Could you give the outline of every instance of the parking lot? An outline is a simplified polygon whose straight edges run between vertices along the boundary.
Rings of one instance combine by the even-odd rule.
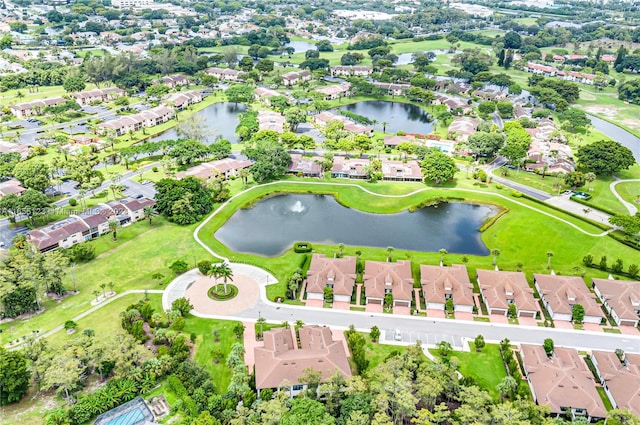
[[[460,337],[456,337],[442,333],[443,334],[400,330],[401,341],[407,343],[414,343],[420,340],[422,344],[432,345],[433,346],[443,340],[449,342],[454,347],[462,347],[462,340]],[[385,329],[384,341],[399,341],[394,338],[396,329]]]

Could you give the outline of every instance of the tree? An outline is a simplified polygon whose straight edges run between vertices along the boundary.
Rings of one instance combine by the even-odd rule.
[[[261,59],[256,63],[255,68],[257,70],[265,74],[273,71],[274,67],[274,63],[272,60],[268,59]]]
[[[271,139],[268,134],[260,134],[264,132],[259,132],[254,137],[251,144],[242,153],[255,162],[249,169],[255,181],[258,182],[275,179],[285,174],[288,168],[290,161],[290,156],[278,142]],[[278,137],[276,133],[276,141]]]
[[[510,376],[505,376],[497,386],[496,388],[500,393],[501,399],[507,396],[512,396],[514,392],[518,387],[518,383],[514,377]]]
[[[20,401],[28,389],[31,377],[31,373],[27,364],[27,359],[21,351],[7,351],[2,347],[0,347],[0,406],[2,406]]]
[[[517,33],[512,31],[505,34],[503,42],[504,42],[504,48],[507,49],[513,49],[515,50],[520,49],[522,43],[522,39],[520,35]]]
[[[551,356],[554,350],[554,341],[550,338],[546,338],[543,343],[543,347],[547,355],[547,356]]]
[[[564,180],[565,184],[569,185],[572,189],[583,186],[585,182],[584,174],[582,172],[578,171],[574,171],[564,175]]]
[[[511,141],[507,141],[507,143],[499,150],[500,154],[508,160],[510,164],[515,165],[520,165],[524,157],[526,157],[528,149],[528,145]],[[506,171],[509,169],[505,167]]]
[[[183,297],[182,297],[173,301],[171,305],[171,310],[180,312],[181,317],[186,317],[189,312],[193,309],[193,306],[187,298]]]
[[[497,109],[501,117],[512,117],[514,112],[514,107],[512,103],[508,101],[499,101],[496,105],[496,109]]]
[[[500,254],[500,250],[498,249],[494,249],[490,251],[493,256],[493,266],[495,267],[497,264],[497,258]]]
[[[558,118],[562,124],[564,129],[568,131],[574,132],[577,128],[581,127],[585,127],[591,123],[590,119],[586,117],[586,115],[584,111],[574,108],[570,108],[565,111],[559,114],[558,113]]]
[[[493,62],[492,57],[478,48],[474,48],[472,49],[464,49],[462,54],[457,55],[452,58],[452,63],[459,65],[462,71],[475,75],[479,73],[479,72],[488,71]]]
[[[394,250],[395,249],[391,246],[389,246],[386,248],[387,256],[387,262],[391,262],[392,258],[392,256],[391,255]]]
[[[167,85],[163,84],[156,84],[146,88],[145,93],[147,97],[148,98],[152,98],[159,99],[166,94],[169,93],[170,89]]]
[[[113,239],[115,242],[117,239],[117,230],[119,226],[120,228],[120,222],[117,220],[113,219],[108,222],[109,229],[112,233]]]
[[[254,90],[251,86],[243,84],[235,84],[226,89],[225,93],[229,102],[238,103],[243,103],[247,104],[252,102],[254,97]]]
[[[310,398],[294,398],[291,404],[291,409],[282,415],[280,422],[281,425],[305,425],[309,424],[320,425],[335,425],[335,420],[326,411],[323,404]]]
[[[614,225],[621,227],[625,234],[633,237],[637,236],[640,231],[640,215],[631,216],[624,214],[618,214],[609,218],[609,222]]]
[[[223,52],[223,54],[224,62],[228,64],[229,67],[233,69],[238,62],[238,57],[239,51],[237,47],[233,46],[228,46],[230,47],[225,48]]]
[[[317,50],[320,52],[332,52],[335,50],[334,49],[329,40],[320,40],[316,45]]]
[[[83,91],[86,85],[85,82],[82,78],[78,77],[69,77],[64,80],[63,85],[64,90],[69,93],[78,92]]]
[[[474,155],[484,157],[493,157],[501,149],[504,144],[504,138],[502,134],[498,133],[476,132],[469,137],[467,144],[468,148]]]
[[[640,425],[640,420],[628,409],[620,409],[616,408],[609,411],[608,410],[606,422],[609,425]]]
[[[483,336],[484,335],[477,335],[475,339],[474,338],[474,343],[476,350],[476,351],[480,352],[485,346],[485,340]]]
[[[439,150],[440,149],[432,149],[419,164],[421,168],[425,179],[433,182],[438,185],[442,180],[446,181],[452,179],[455,175],[457,168],[453,159]]]
[[[51,171],[47,164],[39,161],[27,161],[18,163],[14,168],[13,174],[16,179],[20,181],[25,188],[30,188],[42,192],[48,187],[50,186],[50,179]]]
[[[193,113],[181,120],[176,127],[176,133],[180,139],[186,139],[192,141],[197,141],[203,143],[208,141],[209,137],[213,135],[213,131],[207,124],[204,116]],[[181,147],[180,143],[173,146],[170,152]]]
[[[438,352],[441,357],[446,357],[450,355],[453,350],[453,348],[449,342],[442,340],[444,341],[441,341],[436,344],[436,348]]]
[[[374,341],[374,343],[378,342],[380,335],[380,331],[378,327],[374,325],[371,329],[370,332],[370,337],[373,343]]]
[[[224,290],[226,294],[228,291],[227,285],[228,281],[233,281],[233,271],[227,262],[223,262],[219,267],[218,274],[219,272],[219,277],[223,279]]]
[[[583,322],[585,314],[585,310],[583,306],[580,304],[574,304],[572,308],[572,321],[577,324],[581,324]]]
[[[296,107],[292,107],[287,109],[284,114],[285,120],[290,127],[291,131],[295,132],[299,124],[306,122],[307,118],[306,112],[300,108]]]
[[[584,174],[584,178],[585,180],[588,184],[588,189],[592,182],[596,180],[597,177],[595,173],[589,172],[588,172]]]
[[[152,219],[159,214],[159,213],[155,207],[151,205],[144,207],[143,211],[144,215],[149,221],[149,222],[150,227],[152,223]]]
[[[553,257],[554,253],[552,251],[548,251],[546,254],[548,259],[547,267],[548,271],[551,267],[551,258]]]
[[[14,215],[18,213],[26,215],[30,221],[31,225],[35,226],[35,217],[45,214],[49,207],[49,198],[42,193],[33,189],[27,189],[21,196],[11,195],[4,197],[0,200],[0,209],[8,212]]]
[[[485,114],[487,115],[492,113],[495,112],[496,108],[496,103],[493,101],[487,101],[480,103],[478,106],[478,110],[481,114]]]
[[[610,175],[620,170],[627,169],[636,163],[631,150],[617,142],[610,140],[602,140],[583,146],[577,151],[576,155],[580,167],[587,172],[592,172],[598,175]]]

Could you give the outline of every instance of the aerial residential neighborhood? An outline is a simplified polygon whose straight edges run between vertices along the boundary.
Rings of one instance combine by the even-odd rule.
[[[0,423],[8,425],[284,424],[357,425],[567,424],[640,425],[640,43],[640,13],[632,2],[520,1],[417,2],[412,0],[343,2],[88,0],[3,0],[0,9]]]

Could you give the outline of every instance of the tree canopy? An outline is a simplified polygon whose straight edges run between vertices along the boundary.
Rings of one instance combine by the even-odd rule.
[[[600,140],[584,146],[578,149],[576,155],[579,167],[585,171],[592,172],[598,175],[610,175],[621,170],[627,169],[636,163],[635,159],[631,150],[617,142],[606,140]]]

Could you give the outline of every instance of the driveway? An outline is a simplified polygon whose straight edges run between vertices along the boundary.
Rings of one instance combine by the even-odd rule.
[[[605,224],[609,224],[610,215],[598,210],[589,208],[586,206],[573,201],[570,199],[570,195],[562,195],[551,197],[544,202],[575,214]]]

